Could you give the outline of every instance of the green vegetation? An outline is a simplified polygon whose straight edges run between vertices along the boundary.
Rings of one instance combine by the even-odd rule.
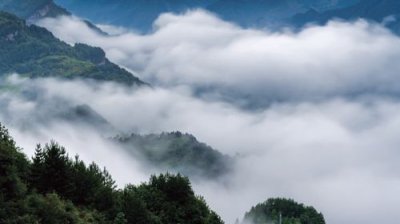
[[[144,83],[127,71],[110,62],[106,57],[102,49],[82,44],[77,44],[73,47],[63,42],[56,38],[47,30],[33,25],[26,25],[25,21],[11,14],[0,12],[0,77],[5,74],[16,73],[24,76],[33,78],[40,77],[52,77],[68,79],[83,78],[104,81],[113,81],[130,85],[142,85]]]
[[[324,218],[322,214],[317,212],[315,208],[301,204],[289,199],[278,198],[274,199],[269,199],[265,202],[257,205],[245,214],[244,223],[259,224],[279,224],[280,219],[282,224],[325,224]]]
[[[183,134],[180,132],[171,132],[173,133],[168,133],[144,135],[145,136],[133,134],[129,136],[117,137],[114,139],[135,156],[138,157],[147,162],[153,167],[157,167],[163,169],[168,169],[191,176],[197,176],[214,178],[227,173],[231,170],[233,159],[220,153],[209,146],[203,143],[198,142],[194,136],[187,134]]]
[[[4,127],[0,125],[0,223],[9,224],[13,223],[30,224],[82,224],[86,223],[113,224],[133,223],[142,224],[168,224],[172,223],[211,224],[218,224],[223,223],[217,214],[210,210],[203,199],[195,195],[187,178],[180,175],[163,174],[158,176],[151,176],[149,183],[143,183],[137,186],[129,185],[122,189],[117,189],[110,175],[105,169],[101,169],[94,163],[87,165],[77,157],[71,160],[64,148],[53,142],[44,146],[37,145],[35,156],[30,161],[19,149]]]

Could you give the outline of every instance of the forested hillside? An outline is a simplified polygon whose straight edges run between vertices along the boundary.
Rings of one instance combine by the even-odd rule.
[[[323,215],[314,208],[310,206],[306,206],[289,199],[277,198],[273,198],[275,199],[270,199],[253,207],[250,211],[246,213],[244,219],[243,224],[307,224],[326,224]]]
[[[87,165],[76,156],[74,159],[70,158],[63,147],[53,142],[44,146],[37,145],[35,156],[30,160],[23,154],[5,128],[0,125],[0,223],[43,224],[91,223],[118,224],[129,223],[152,224],[187,223],[196,224],[216,224],[223,223],[217,214],[210,210],[203,199],[195,195],[187,178],[180,175],[163,174],[151,177],[149,182],[138,185],[129,185],[121,189],[117,189],[113,180],[107,171],[98,167],[95,163]]]
[[[27,25],[25,21],[11,14],[4,12],[0,12],[0,76],[12,73],[17,73],[24,76],[33,78],[40,77],[53,77],[69,79],[80,78],[92,79],[104,81],[113,81],[129,85],[142,85],[144,83],[127,71],[112,63],[107,59],[103,50],[99,48],[93,47],[83,44],[77,44],[73,47],[63,42],[56,38],[47,30],[33,25]]]
[[[165,169],[186,174],[184,175],[213,178],[216,178],[229,173],[233,167],[234,159],[228,156],[222,154],[218,151],[203,143],[198,142],[194,136],[188,134],[184,134],[180,132],[174,132],[170,133],[143,135],[132,134],[127,136],[120,136],[113,139],[121,145],[130,153],[134,156],[140,158],[145,164],[165,170]]]

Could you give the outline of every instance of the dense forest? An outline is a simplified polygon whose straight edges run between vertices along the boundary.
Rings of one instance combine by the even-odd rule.
[[[174,132],[170,133],[155,134],[143,135],[133,134],[126,136],[120,136],[113,139],[136,158],[141,158],[142,161],[146,161],[146,164],[165,170],[165,169],[182,173],[191,177],[196,177],[217,178],[229,173],[233,169],[234,159],[221,153],[220,152],[205,144],[200,142],[192,135],[179,132]]]
[[[0,125],[0,223],[34,224],[38,223],[47,224],[85,223],[124,224],[128,223],[143,224],[168,224],[172,223],[209,224],[219,224],[223,223],[220,217],[208,207],[204,199],[193,192],[189,179],[179,174],[173,175],[168,173],[152,176],[148,182],[137,185],[128,185],[121,189],[117,188],[113,179],[106,169],[102,169],[94,163],[86,164],[77,156],[71,158],[63,147],[54,142],[42,146],[37,145],[33,159],[28,159],[17,146],[5,127]],[[312,207],[297,203],[292,200],[278,198],[269,200],[255,206],[245,215],[243,223],[262,224],[272,223],[295,224],[325,224],[324,217]]]
[[[52,33],[43,28],[33,25],[27,25],[25,21],[11,14],[4,12],[0,12],[0,74],[17,73],[24,76],[33,78],[42,77],[54,77],[68,79],[83,78],[104,81],[113,81],[128,85],[141,85],[146,84],[127,71],[112,63],[106,58],[105,53],[101,48],[93,47],[83,44],[76,44],[73,47],[65,43],[54,37]]]
[[[17,146],[5,127],[0,126],[0,223],[6,224],[10,223],[33,224],[97,223],[114,224],[130,223],[155,224],[182,223],[214,224],[223,223],[217,214],[209,209],[204,200],[200,197],[195,195],[187,178],[181,175],[163,174],[156,176],[152,176],[148,182],[137,185],[129,185],[121,189],[117,189],[113,180],[107,171],[98,167],[95,163],[87,165],[77,156],[73,159],[69,157],[64,148],[56,143],[52,142],[44,146],[38,145],[35,154],[30,161]]]

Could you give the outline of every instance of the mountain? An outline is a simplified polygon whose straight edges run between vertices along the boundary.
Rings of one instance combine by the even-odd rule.
[[[271,198],[266,201],[255,206],[250,211],[246,213],[242,224],[264,224],[268,223],[273,224],[277,224],[281,223],[288,224],[325,224],[325,220],[322,214],[317,212],[315,208],[298,203],[290,199],[276,198]]]
[[[94,1],[88,0],[56,0],[57,4],[61,5],[80,17],[87,18],[87,19],[96,23],[101,23],[110,24],[127,27],[140,31],[147,31],[151,30],[153,21],[163,12],[174,12],[176,13],[185,11],[191,8],[204,7],[216,0],[132,0],[117,0],[119,1],[105,0]]]
[[[170,133],[143,135],[132,134],[128,136],[120,136],[113,139],[117,142],[135,157],[145,161],[151,167],[156,167],[165,170],[165,169],[170,170],[194,177],[202,177],[215,178],[228,173],[233,168],[233,159],[220,153],[209,146],[203,143],[198,142],[194,136],[188,134],[184,134],[180,132],[174,132]]]
[[[324,24],[330,20],[335,19],[349,20],[364,19],[375,22],[384,24],[390,29],[397,33],[400,33],[400,24],[399,20],[400,16],[400,2],[396,0],[363,0],[358,3],[349,7],[321,12],[314,10],[310,10],[304,13],[298,14],[294,16],[290,19],[290,23],[296,24],[298,26],[302,26],[308,23]]]
[[[53,0],[1,0],[0,5],[0,11],[4,11],[16,15],[21,18],[26,20],[28,24],[35,24],[38,20],[49,17],[52,18],[60,16],[69,16],[73,15],[70,12],[56,4],[55,4]],[[87,20],[82,20],[87,24],[89,28],[98,33],[103,35],[107,35],[106,33],[96,26]]]
[[[246,27],[256,27],[277,26],[285,19],[298,13],[305,12],[312,8],[321,11],[338,8],[346,7],[355,3],[359,0],[150,0],[100,0],[96,1],[86,0],[56,0],[57,4],[61,5],[77,15],[88,19],[96,23],[103,23],[127,27],[140,31],[145,32],[151,31],[154,20],[162,13],[170,12],[181,13],[191,9],[199,8],[207,10],[212,12],[224,19]]]
[[[225,20],[233,22],[245,27],[261,27],[278,28],[287,25],[282,22],[287,18],[299,13],[304,12],[310,9],[316,9],[322,11],[335,8],[341,8],[353,4],[358,0],[339,0],[335,1],[329,0],[250,0],[220,0],[206,7],[207,10],[215,13]]]
[[[92,127],[98,130],[103,130],[103,134],[111,133],[115,133],[116,129],[103,117],[94,110],[88,105],[84,104],[85,105],[70,106],[66,108],[64,107],[59,107],[60,111],[55,112],[54,119],[64,121],[71,123],[77,123],[81,125],[87,125],[88,127]],[[48,120],[53,118],[47,118]]]
[[[62,15],[70,15],[70,13],[65,9],[57,5],[51,0],[0,0],[0,10],[9,12],[16,15],[21,18],[25,19],[29,22],[33,22],[38,19],[46,17],[54,17]]]
[[[271,29],[279,29],[282,27],[301,27],[308,23],[323,24],[335,18],[346,20],[355,20],[360,18],[384,24],[390,29],[397,33],[400,33],[400,2],[396,0],[207,0],[203,1],[197,0],[153,0],[149,1],[143,0],[101,0],[97,1],[85,0],[56,0],[56,2],[76,14],[95,22],[127,27],[143,32],[148,32],[152,30],[152,24],[159,15],[166,12],[181,13],[191,9],[200,8],[214,13],[223,19],[235,23],[244,27],[267,27]]]
[[[73,224],[125,224],[129,223],[146,224],[186,223],[201,224],[222,224],[223,222],[215,212],[209,209],[204,199],[195,195],[189,179],[180,175],[162,174],[158,176],[152,176],[148,182],[137,185],[129,185],[121,189],[117,189],[111,175],[94,163],[87,165],[76,156],[75,159],[70,158],[63,147],[53,142],[44,146],[37,146],[33,159],[28,161],[27,156],[23,154],[5,128],[0,123],[0,223],[21,223],[62,224],[66,223]]]
[[[47,30],[34,25],[29,25],[23,20],[14,15],[4,12],[0,12],[0,77],[12,73],[17,73],[23,76],[34,78],[39,77],[53,77],[69,79],[82,78],[104,81],[112,81],[129,85],[142,85],[146,84],[127,71],[112,63],[106,58],[105,53],[102,49],[82,44],[77,44],[73,47],[63,42],[56,38]]]

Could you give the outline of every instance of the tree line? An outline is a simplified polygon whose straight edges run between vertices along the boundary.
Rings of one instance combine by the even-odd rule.
[[[196,196],[192,189],[189,179],[179,174],[163,174],[156,176],[152,176],[148,182],[137,185],[128,185],[121,189],[117,188],[113,179],[106,169],[102,169],[94,163],[87,164],[77,157],[71,158],[66,152],[65,148],[54,142],[42,146],[38,145],[32,159],[28,159],[17,146],[5,127],[0,125],[0,223],[19,223],[23,224],[36,223],[50,224],[81,223],[120,224],[127,223],[150,224],[184,223],[205,224],[218,224],[223,223],[219,216],[209,208],[203,198]]]

